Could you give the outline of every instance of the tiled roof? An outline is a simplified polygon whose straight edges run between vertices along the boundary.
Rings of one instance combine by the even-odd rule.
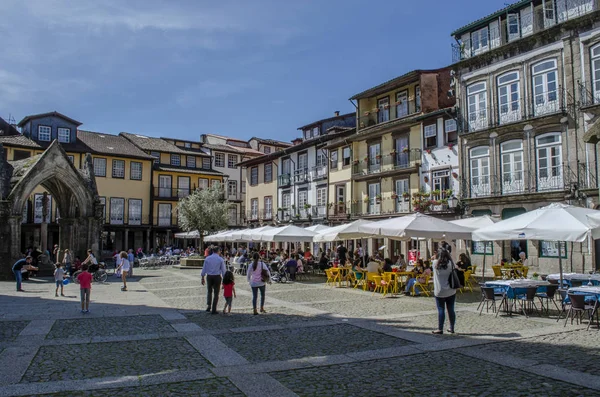
[[[181,154],[186,154],[198,156],[208,156],[204,153],[192,150],[188,150],[181,148],[162,138],[158,138],[124,132],[123,131],[120,135],[138,147],[143,150]]]
[[[29,148],[36,149],[42,149],[42,147],[32,140],[24,136],[19,134],[19,135],[0,136],[0,142],[5,146],[9,146]]]
[[[68,121],[78,126],[82,124],[82,123],[75,120],[55,111],[51,112],[32,115],[31,115],[24,117],[18,124],[19,127],[21,127],[29,121],[34,119],[46,117],[58,117]]]
[[[531,0],[521,0],[513,3],[495,12],[477,20],[470,23],[458,29],[451,33],[451,36],[455,36],[459,35],[476,27],[479,25],[485,24],[498,17],[512,10],[531,3]]]
[[[157,164],[153,167],[157,170],[168,172],[173,172],[188,173],[208,175],[223,176],[224,174],[218,171],[212,170],[208,170],[200,168],[196,169],[187,168],[171,167],[159,164]]]
[[[289,147],[293,145],[289,142],[285,142],[272,139],[268,139],[255,137],[253,137],[249,140],[255,140],[261,143],[276,146],[280,146]]]
[[[354,95],[350,100],[360,99],[375,96],[381,94],[405,84],[409,83],[413,81],[423,73],[438,73],[449,68],[439,68],[441,69],[425,70],[414,70],[405,74],[387,81],[369,89]]]
[[[78,139],[90,149],[89,151],[93,153],[102,154],[125,157],[132,157],[151,160],[155,159],[141,150],[132,143],[123,137],[118,135],[113,135],[102,133],[78,130],[77,135]]]
[[[327,118],[312,122],[306,125],[297,128],[298,130],[302,130],[309,127],[324,123],[325,122],[344,118],[355,115],[355,111],[351,113],[344,114],[337,116],[335,116]]]
[[[236,153],[255,156],[258,155],[263,155],[264,153],[255,150],[250,148],[246,148],[229,145],[217,144],[209,144],[207,143],[202,145],[205,149],[206,148],[213,150]]]

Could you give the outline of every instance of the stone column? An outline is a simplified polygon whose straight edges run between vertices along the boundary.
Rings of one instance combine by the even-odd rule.
[[[41,250],[44,254],[48,249],[47,243],[48,237],[48,224],[46,220],[48,215],[48,201],[47,192],[44,192],[42,199],[42,222],[40,226],[40,240]],[[51,254],[52,257],[52,251]]]
[[[148,229],[146,233],[146,239],[145,250],[147,254],[149,253],[150,249],[150,245],[152,237],[152,230],[150,229]]]
[[[75,250],[79,249],[74,242],[76,233],[75,226],[76,220],[72,218],[61,218],[59,222],[59,245],[63,253],[66,248],[74,252],[78,252]]]
[[[125,251],[127,252],[129,248],[133,248],[131,247],[129,247],[128,241],[128,237],[129,229],[124,229],[123,234],[122,240],[123,242],[123,251]]]

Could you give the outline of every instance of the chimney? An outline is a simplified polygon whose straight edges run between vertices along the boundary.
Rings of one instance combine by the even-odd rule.
[[[334,113],[336,118],[337,117],[340,115],[340,111],[335,111]]]

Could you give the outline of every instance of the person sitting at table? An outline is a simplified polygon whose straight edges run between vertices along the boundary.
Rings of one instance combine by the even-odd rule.
[[[297,263],[298,255],[296,254],[292,254],[291,259],[288,260],[285,264],[287,270],[290,276],[290,280],[295,281],[296,277],[296,273],[298,268],[298,261]]]
[[[306,261],[310,261],[314,259],[313,258],[310,248],[307,248],[305,252],[304,253],[304,258]]]
[[[384,263],[382,267],[382,271],[385,272],[392,272],[392,263],[391,259],[387,258],[385,258],[384,261]]]
[[[323,271],[329,268],[329,258],[327,257],[325,252],[321,252],[321,256],[319,260],[319,265],[318,265],[320,270]]]
[[[370,273],[380,273],[380,266],[379,262],[376,261],[374,257],[370,257],[369,260],[369,262],[367,264],[367,271]]]
[[[527,262],[526,253],[522,251],[519,254],[519,258],[518,262],[524,266],[527,266]]]
[[[411,290],[413,286],[417,281],[420,283],[425,283],[427,279],[427,276],[431,275],[432,271],[431,267],[427,266],[424,268],[418,266],[415,270],[415,277],[408,279],[405,290],[405,295],[411,295]],[[419,295],[418,286],[415,289],[415,296]]]
[[[397,260],[396,265],[397,265],[399,269],[397,270],[401,271],[405,271],[407,267],[407,264],[405,258],[403,254],[400,254]]]
[[[471,262],[470,260],[465,253],[461,253],[459,256],[459,261],[455,264],[460,268],[459,270],[463,272],[467,271],[471,266]]]

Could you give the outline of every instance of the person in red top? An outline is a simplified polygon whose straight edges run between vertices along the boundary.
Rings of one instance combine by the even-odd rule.
[[[225,306],[223,312],[225,314],[231,312],[232,302],[233,297],[236,297],[235,285],[234,280],[234,276],[231,271],[227,271],[224,276],[222,282],[224,294],[225,302],[226,300]]]
[[[80,285],[81,309],[81,313],[89,313],[89,307],[91,288],[92,278],[93,278],[92,274],[88,272],[88,265],[83,263],[82,268],[82,272],[78,275],[77,279]]]

